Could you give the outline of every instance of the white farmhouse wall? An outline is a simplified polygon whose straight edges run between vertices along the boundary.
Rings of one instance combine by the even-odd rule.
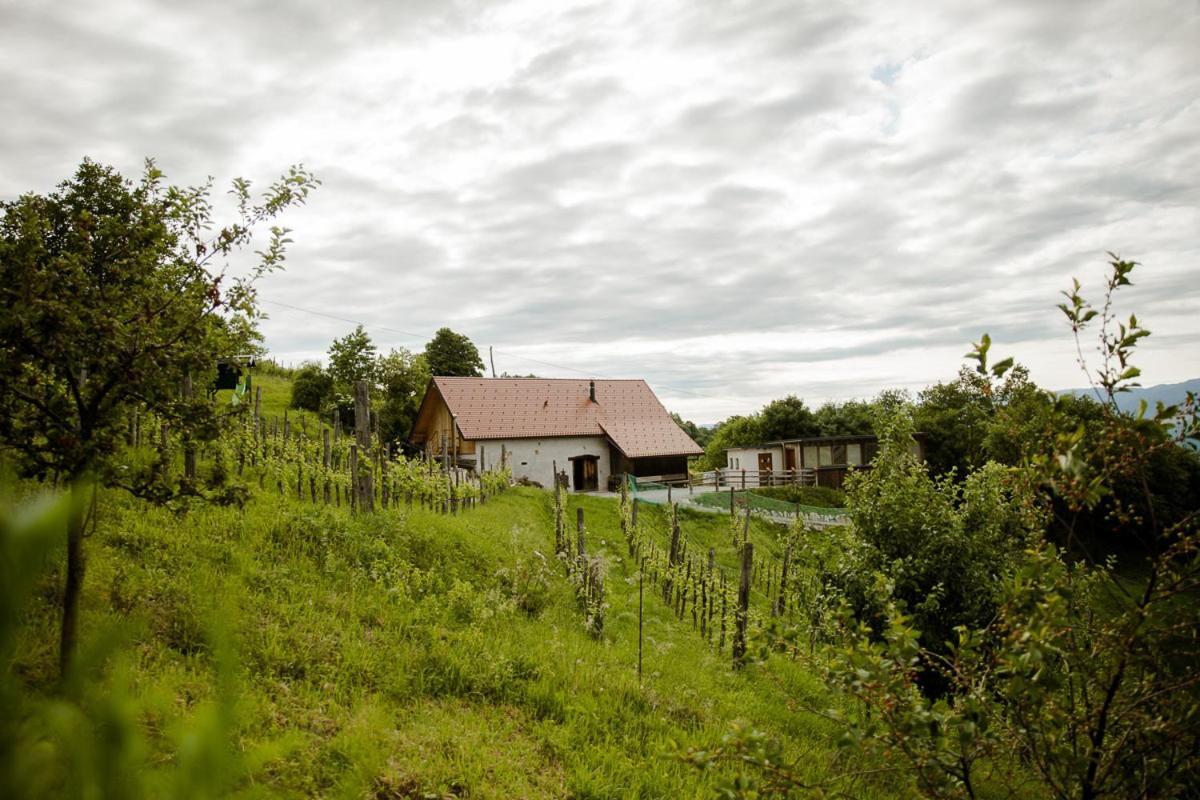
[[[731,448],[726,451],[727,457],[727,467],[731,472],[726,476],[737,485],[741,486],[741,478],[738,474],[742,469],[748,473],[745,477],[745,484],[747,488],[760,486],[758,471],[760,454],[769,454],[771,458],[771,470],[783,470],[784,460],[782,447],[773,446],[771,447],[755,447]]]
[[[757,470],[757,456],[760,450],[756,448],[732,448],[726,451],[727,457],[727,462],[726,466],[730,469],[736,469]]]
[[[602,492],[607,490],[611,467],[608,443],[605,437],[559,437],[540,439],[483,440],[476,442],[476,452],[483,447],[483,470],[499,467],[502,445],[506,453],[507,463],[511,467],[514,479],[528,478],[549,489],[553,484],[553,474],[555,462],[560,472],[566,471],[570,488],[574,489],[573,470],[570,458],[583,455],[598,456],[598,487]]]

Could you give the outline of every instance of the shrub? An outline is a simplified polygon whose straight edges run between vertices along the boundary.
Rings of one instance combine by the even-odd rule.
[[[291,406],[294,408],[307,410],[319,413],[324,405],[330,398],[333,392],[333,378],[317,364],[306,364],[297,371],[293,379],[292,387]]]
[[[935,480],[908,450],[913,425],[910,413],[902,410],[880,419],[880,452],[871,471],[854,474],[848,482],[848,511],[855,533],[875,556],[873,560],[892,587],[892,597],[903,602],[926,647],[940,651],[959,625],[983,626],[995,612],[999,585],[1015,566],[1024,548],[1040,537],[1041,516],[1031,511],[1026,491],[1008,480],[1006,468],[991,463],[971,474],[963,484],[957,484],[949,475]],[[867,598],[850,596],[849,601],[858,608],[872,607]]]

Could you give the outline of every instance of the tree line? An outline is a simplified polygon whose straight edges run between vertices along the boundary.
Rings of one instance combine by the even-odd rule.
[[[352,417],[354,407],[353,386],[358,381],[365,381],[370,386],[373,408],[377,408],[379,433],[383,441],[400,446],[406,441],[430,378],[434,376],[482,377],[484,366],[478,350],[468,337],[445,327],[438,330],[419,354],[402,347],[381,355],[364,326],[358,325],[353,331],[332,342],[327,352],[327,365],[311,362],[301,365],[293,375],[291,406],[327,415],[335,413],[347,421]]]

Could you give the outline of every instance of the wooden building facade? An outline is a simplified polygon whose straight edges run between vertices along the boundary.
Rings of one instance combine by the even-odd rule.
[[[794,474],[800,470],[812,470],[816,485],[840,489],[847,475],[854,470],[868,469],[878,450],[878,440],[873,434],[799,438],[769,442],[761,445],[733,448],[726,450],[728,470],[746,470],[752,486],[771,485],[773,472],[783,471]],[[915,433],[909,449],[915,457],[923,459],[926,434]]]

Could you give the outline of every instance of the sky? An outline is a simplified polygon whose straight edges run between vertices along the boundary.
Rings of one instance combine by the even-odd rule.
[[[1114,307],[1153,331],[1136,356],[1146,386],[1200,377],[1200,2],[1175,0],[950,3],[692,2],[228,2],[184,3],[0,0],[0,199],[51,190],[87,156],[135,178],[150,156],[175,184],[215,178],[218,198],[235,175],[264,186],[294,162],[312,169],[324,183],[284,224],[293,229],[286,270],[260,282],[267,347],[286,364],[322,357],[332,340],[362,321],[379,347],[419,349],[443,325],[468,335],[501,373],[646,378],[669,408],[703,424],[756,410],[771,399],[794,393],[813,405],[953,379],[971,343],[988,331],[997,356],[1014,356],[1046,389],[1085,386],[1069,327],[1055,306],[1076,276],[1089,298],[1101,299],[1108,250],[1142,263]]]

